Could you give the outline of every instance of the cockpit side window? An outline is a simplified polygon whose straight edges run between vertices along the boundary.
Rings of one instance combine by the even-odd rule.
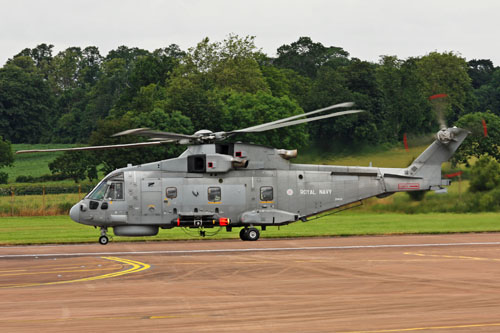
[[[87,199],[96,200],[110,199],[113,200],[124,200],[124,177],[123,173],[114,173],[105,178],[99,185],[90,192],[90,194],[86,196]]]
[[[109,184],[108,190],[105,196],[107,198],[105,199],[114,200],[123,200],[123,183],[119,182],[113,182]]]

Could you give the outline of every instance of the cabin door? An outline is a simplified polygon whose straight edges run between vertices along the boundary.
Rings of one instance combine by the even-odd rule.
[[[142,224],[161,224],[162,220],[162,201],[163,197],[162,192],[162,183],[161,178],[146,178],[141,181],[141,194],[142,198],[141,202],[142,220]]]

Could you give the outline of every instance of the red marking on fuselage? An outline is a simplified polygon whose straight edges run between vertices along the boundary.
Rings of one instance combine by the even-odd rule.
[[[399,183],[398,185],[398,189],[403,190],[411,190],[420,189],[420,184],[418,183]]]

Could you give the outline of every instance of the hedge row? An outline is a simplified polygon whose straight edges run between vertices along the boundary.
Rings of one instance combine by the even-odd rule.
[[[0,186],[0,196],[10,196],[14,191],[14,195],[42,195],[45,189],[45,194],[53,194],[74,193],[78,193],[79,191],[83,194],[90,192],[95,185],[90,184],[74,185],[49,184],[45,185],[39,184],[17,184],[14,186],[10,185],[6,185]]]

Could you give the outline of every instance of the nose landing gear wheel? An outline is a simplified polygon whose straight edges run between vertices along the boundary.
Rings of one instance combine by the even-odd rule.
[[[101,236],[99,238],[99,242],[101,245],[105,245],[108,244],[109,240],[109,238],[107,236],[107,227],[102,227],[104,226],[100,227],[101,231]]]
[[[104,235],[102,236],[100,236],[99,239],[99,243],[102,245],[106,245],[109,241],[108,237]]]

